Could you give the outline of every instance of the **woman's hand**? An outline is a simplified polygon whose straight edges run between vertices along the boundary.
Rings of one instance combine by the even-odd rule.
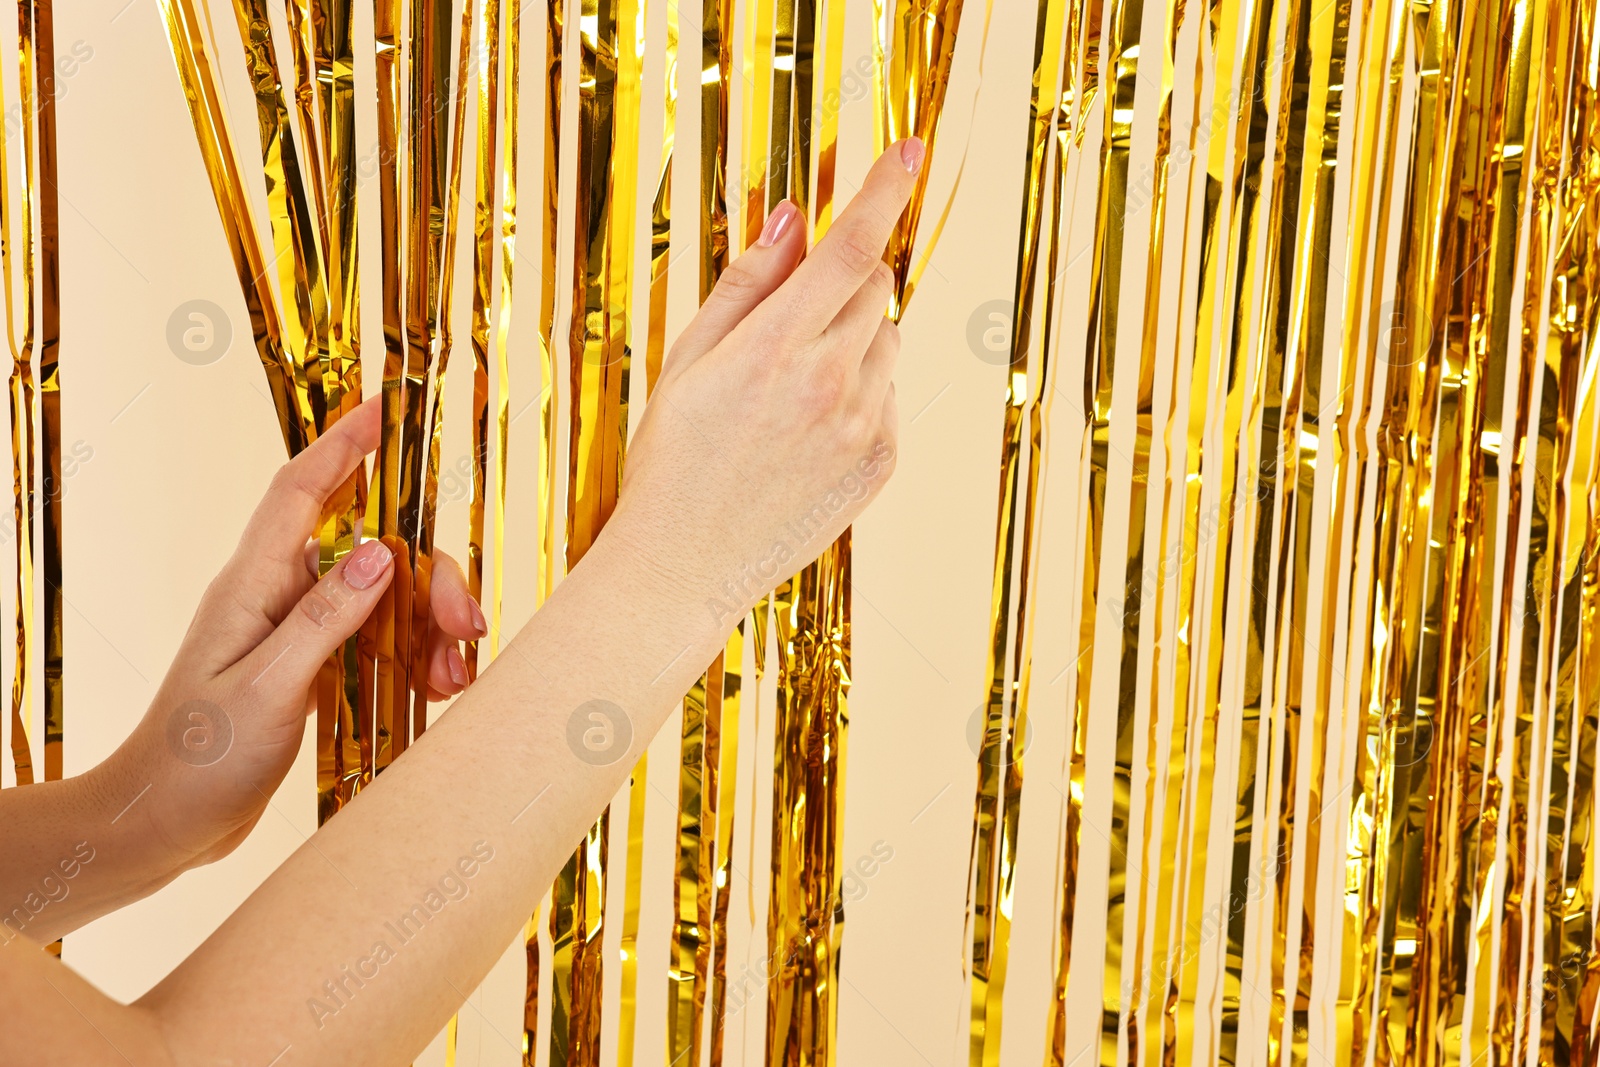
[[[877,264],[894,222],[909,198],[922,146],[894,145],[805,263],[800,222],[788,209],[776,213],[763,243],[734,264],[674,351],[632,448],[624,495],[601,537],[460,702],[293,855],[175,971],[132,1006],[117,1005],[42,952],[0,946],[0,995],[22,1025],[0,1028],[0,1060],[30,1063],[108,1044],[145,1062],[268,1063],[291,1053],[296,1063],[410,1062],[490,968],[689,687],[720,650],[727,630],[768,587],[815,556],[859,513],[893,468],[896,417],[889,377],[898,338],[884,317],[889,281]],[[325,504],[378,439],[372,414],[353,416],[279,476],[229,567],[212,587],[142,734],[160,745],[145,765],[165,775],[150,791],[209,814],[169,823],[198,841],[226,842],[250,824],[301,738],[303,694],[323,660],[370,611],[394,565],[379,546],[360,548],[312,589],[299,555]],[[170,718],[195,699],[227,711],[234,746],[212,766],[191,766],[164,748]],[[612,743],[597,752],[583,734],[597,713],[617,727]],[[8,792],[48,797],[42,786]]]
[[[127,815],[148,820],[149,828],[183,867],[209,862],[233,850],[255,824],[299,750],[318,672],[331,653],[363,623],[388,586],[395,566],[390,550],[378,540],[364,541],[318,581],[316,543],[309,540],[324,518],[347,506],[361,459],[380,442],[380,410],[376,398],[360,406],[279,471],[245,530],[235,554],[204,594],[188,633],[148,713],[112,761],[129,789],[149,788]],[[483,636],[487,628],[457,563],[444,553],[435,553],[429,602],[433,623],[428,639],[427,676],[412,683],[437,701],[461,692],[468,680],[458,642]]]
[[[805,224],[787,200],[771,213],[759,243],[729,265],[708,300],[670,354],[630,449],[621,501],[602,538],[622,539],[669,583],[703,590],[709,618],[728,628],[778,582],[820,554],[871,501],[895,468],[897,418],[892,374],[900,344],[897,326],[885,316],[893,278],[880,258],[893,226],[909,200],[923,155],[922,143],[912,138],[880,156],[854,200],[805,261]]]

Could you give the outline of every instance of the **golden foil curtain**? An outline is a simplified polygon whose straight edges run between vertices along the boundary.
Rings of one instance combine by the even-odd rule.
[[[671,1061],[695,1066],[706,1062],[704,1013],[714,954],[721,960],[714,918],[714,897],[724,898],[729,887],[713,885],[719,857],[726,858],[732,844],[731,836],[720,836],[719,810],[724,756],[731,767],[737,756],[736,731],[732,747],[723,746],[723,717],[731,702],[725,701],[725,680],[733,685],[731,710],[736,717],[742,642],[737,632],[723,653],[683,699],[677,798],[672,924],[670,937],[665,1056]],[[728,192],[729,118],[733,80],[733,0],[704,0],[701,10],[700,203],[704,220],[699,247],[699,301],[704,303],[729,260]],[[723,1017],[719,989],[713,993],[711,1063],[720,1062]],[[750,39],[744,56],[747,66],[754,63],[756,27],[771,6],[759,3],[750,9]],[[759,67],[748,72],[756,94],[765,75]],[[746,179],[750,160],[764,138],[747,142]],[[753,99],[746,125],[748,130],[761,109]],[[652,299],[652,334],[665,323],[655,317]]]
[[[566,566],[570,570],[591,545],[617,502],[628,423],[634,225],[642,52],[642,13],[638,0],[584,0],[579,30],[580,55],[577,178],[579,196],[574,206],[575,253],[570,342]],[[606,811],[567,864],[553,887],[550,918],[552,998],[550,1057],[552,1064],[598,1065],[601,1045],[603,940],[609,867],[609,815]]]
[[[1593,842],[1600,683],[1592,640],[1597,589],[1596,214],[1600,209],[1594,0],[1195,0],[1037,0],[1016,271],[1006,349],[991,610],[967,887],[960,1028],[968,1062],[1231,1063],[1600,1062]],[[451,331],[449,292],[471,151],[471,469],[467,569],[498,637],[511,384],[540,378],[538,458],[520,469],[536,501],[539,601],[590,545],[616,500],[627,428],[634,306],[647,303],[645,389],[654,384],[664,351],[672,250],[696,252],[701,299],[782,196],[795,200],[814,238],[832,221],[846,18],[872,18],[878,146],[915,132],[930,145],[916,196],[888,252],[901,318],[940,226],[919,234],[964,5],[886,0],[667,0],[665,49],[645,48],[642,0],[546,0],[540,254],[523,256],[542,286],[524,347],[512,335],[520,6],[376,0],[373,87],[355,84],[350,5],[337,0],[234,0],[261,150],[261,178],[243,166],[223,107],[204,2],[162,0],[163,17],[287,447],[300,449],[361,396],[354,100],[375,90],[379,271],[369,272],[383,334],[384,438],[372,486],[321,531],[325,567],[366,527],[410,560],[367,628],[319,678],[319,798],[326,818],[427,725],[409,681],[422,665]],[[739,735],[766,737],[750,716],[772,634],[776,668],[764,1061],[784,1065],[836,1063],[851,566],[848,535],[764,603],[685,702],[672,833],[647,834],[645,765],[630,785],[617,941],[604,929],[613,827],[602,817],[551,891],[547,961],[529,924],[526,1062],[599,1064],[606,1025],[603,954],[621,944],[618,1060],[631,1063],[638,1023],[640,943],[667,941],[667,1058],[686,1067],[735,1055],[725,1033],[736,834],[756,812],[739,804]],[[34,772],[27,736],[35,519],[43,534],[46,770],[60,774],[60,532],[51,93],[26,75],[22,217],[4,223],[7,282],[38,319],[13,312],[12,411],[19,624],[11,735],[18,782]],[[700,46],[699,232],[671,229],[672,161],[695,151],[676,130],[677,45]],[[1052,979],[1042,1032],[1003,1026],[1013,935],[1050,944]],[[639,201],[642,84],[664,77],[662,168]],[[671,928],[641,929],[644,858],[671,853]],[[49,5],[22,4],[23,73],[48,69]],[[1065,727],[1060,769],[1028,757],[1029,719]],[[1051,916],[1015,928],[1018,880],[1051,886]],[[1023,850],[1022,823],[1054,812],[1055,851]],[[1036,642],[1037,616],[1065,605],[1067,648]],[[648,226],[649,291],[633,291],[640,227]],[[1048,688],[1032,668],[1044,656],[1064,667]],[[557,275],[571,224],[571,288]]]
[[[1593,4],[1208,3],[1204,6],[1042,1],[1034,53],[1034,111],[1011,348],[986,726],[979,762],[970,907],[970,1062],[997,1064],[1012,879],[1059,872],[1060,933],[1045,1062],[1364,1062],[1593,1062],[1596,989],[1591,843],[1596,705],[1586,688],[1593,588],[1595,186]],[[1068,773],[1063,784],[1029,775],[1028,796],[1064,797],[1060,855],[1017,855],[1032,652],[1028,614],[1044,550],[1081,554],[1067,677]],[[1049,361],[1082,364],[1081,424],[1074,531],[1036,529],[1038,469],[1046,471]],[[1081,157],[1093,192],[1073,202],[1090,226],[1085,344],[1058,354],[1057,306],[1036,267],[1061,234],[1059,177]],[[1033,1035],[1006,1033],[1006,1050],[1028,1059]],[[1095,943],[1075,943],[1086,912]],[[1141,241],[1142,272],[1124,264]]]

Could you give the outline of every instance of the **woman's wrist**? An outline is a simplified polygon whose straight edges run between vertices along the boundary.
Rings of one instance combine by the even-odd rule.
[[[162,733],[158,699],[126,741],[107,759],[81,776],[99,814],[118,830],[118,846],[131,857],[139,856],[138,869],[158,887],[188,870],[208,863],[205,850],[179,841],[172,829],[176,820],[202,820],[205,813],[185,810],[174,778],[176,759],[167,749]]]

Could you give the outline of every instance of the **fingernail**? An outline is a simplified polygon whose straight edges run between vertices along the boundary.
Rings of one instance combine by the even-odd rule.
[[[364,542],[350,554],[345,564],[344,577],[346,584],[355,589],[362,590],[369,588],[382,578],[392,562],[392,553],[382,541],[370,540]]]
[[[775,244],[784,234],[797,214],[797,208],[792,202],[786,199],[779,204],[769,215],[757,243],[761,247],[769,247]]]
[[[469,597],[469,604],[471,615],[471,619],[478,636],[486,635],[488,630],[485,618],[477,601]]]
[[[458,686],[465,687],[468,683],[468,678],[464,661],[459,652],[454,648],[449,648],[446,655],[448,671],[453,682]]]
[[[903,163],[908,172],[915,176],[919,171],[926,151],[923,142],[918,137],[911,137],[902,142],[900,152]]]

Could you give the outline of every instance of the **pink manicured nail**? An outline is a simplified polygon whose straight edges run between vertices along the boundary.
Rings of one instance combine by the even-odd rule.
[[[446,657],[448,671],[453,682],[458,686],[465,687],[468,683],[468,676],[463,658],[455,648],[449,648]]]
[[[476,600],[469,597],[469,604],[472,622],[476,632],[480,637],[487,633],[487,626],[485,618]]]
[[[911,137],[902,142],[900,152],[903,163],[908,172],[915,176],[919,171],[924,158],[925,150],[924,144],[919,138]]]
[[[797,214],[797,208],[792,202],[786,199],[773,210],[766,221],[757,243],[761,247],[771,247],[782,237]]]
[[[388,547],[378,540],[370,540],[364,542],[350,554],[345,564],[344,577],[346,584],[357,590],[365,590],[380,580],[392,564],[392,554]]]

